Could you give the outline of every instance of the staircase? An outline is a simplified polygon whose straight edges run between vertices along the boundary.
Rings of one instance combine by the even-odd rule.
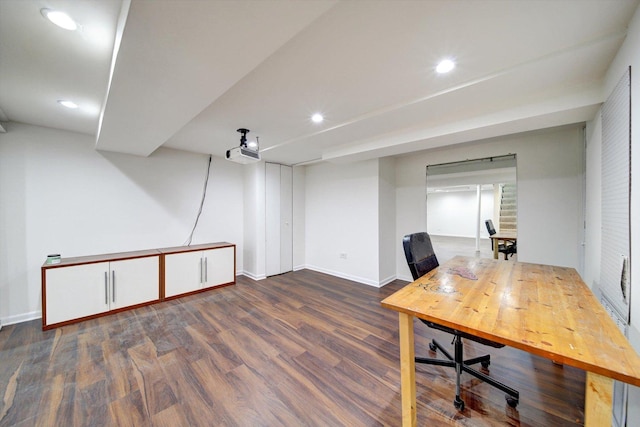
[[[510,231],[517,232],[517,188],[515,183],[502,185],[499,219],[499,231]]]

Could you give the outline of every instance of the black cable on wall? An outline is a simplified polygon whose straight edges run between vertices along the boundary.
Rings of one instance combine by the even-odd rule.
[[[200,216],[202,212],[204,203],[206,196],[207,189],[211,166],[212,160],[212,154],[209,157],[206,175],[202,196],[198,212],[195,221],[188,238],[183,244],[183,246],[190,246],[192,241],[193,235],[197,226]]]

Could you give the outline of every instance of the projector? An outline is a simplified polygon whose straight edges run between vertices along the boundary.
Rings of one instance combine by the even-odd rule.
[[[246,134],[251,131],[245,128],[241,128],[237,130],[240,134],[241,132],[240,146],[226,151],[226,159],[232,161],[243,164],[253,163],[260,161],[260,155],[258,151],[258,142],[247,144]]]
[[[226,151],[226,159],[232,161],[239,163],[244,164],[252,163],[260,161],[260,154],[256,151],[246,148],[240,147],[236,147]]]

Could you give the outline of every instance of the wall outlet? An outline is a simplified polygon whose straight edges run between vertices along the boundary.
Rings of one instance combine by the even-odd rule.
[[[347,259],[347,253],[343,252],[342,251],[339,255],[340,259]]]

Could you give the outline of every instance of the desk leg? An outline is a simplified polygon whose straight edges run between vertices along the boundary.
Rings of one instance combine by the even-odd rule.
[[[499,257],[499,243],[498,239],[492,239],[493,249],[493,255],[494,259],[498,259]]]
[[[417,426],[416,397],[415,366],[414,331],[413,330],[413,316],[400,312],[399,315],[399,333],[400,355],[401,385],[402,427]]]
[[[613,379],[587,371],[585,387],[585,427],[594,426],[610,426],[612,422]]]

